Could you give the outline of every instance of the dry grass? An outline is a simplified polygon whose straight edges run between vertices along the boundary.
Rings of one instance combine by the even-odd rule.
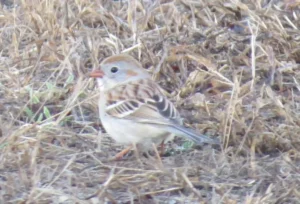
[[[298,0],[273,1],[173,0],[116,1],[108,0],[88,1],[2,0],[0,7],[0,115],[0,203],[200,203],[299,203],[300,170],[299,166],[300,132],[300,31],[300,4]],[[128,53],[141,61],[153,74],[154,79],[163,86],[189,124],[206,134],[223,141],[223,150],[210,146],[188,147],[180,141],[169,146],[169,154],[159,159],[155,157],[137,159],[133,156],[118,162],[106,160],[122,148],[106,137],[98,135],[100,123],[97,113],[97,94],[94,81],[85,76],[105,57],[122,52]]]

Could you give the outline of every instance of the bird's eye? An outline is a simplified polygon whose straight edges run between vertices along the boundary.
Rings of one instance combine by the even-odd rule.
[[[118,70],[118,68],[116,67],[112,67],[111,70],[112,73],[116,73]]]

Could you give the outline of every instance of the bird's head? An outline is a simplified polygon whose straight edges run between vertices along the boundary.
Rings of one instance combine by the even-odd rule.
[[[90,73],[90,77],[96,78],[97,80],[98,85],[100,86],[101,90],[108,90],[113,88],[116,86],[132,81],[150,77],[146,70],[145,70],[139,62],[132,57],[128,55],[116,55],[107,58],[103,60],[98,69],[96,69]]]

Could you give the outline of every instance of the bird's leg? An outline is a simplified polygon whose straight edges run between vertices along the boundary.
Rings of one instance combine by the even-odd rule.
[[[119,160],[123,158],[124,154],[125,155],[132,149],[133,145],[130,145],[130,146],[124,149],[120,152],[116,154],[115,159],[115,160]]]
[[[161,143],[160,148],[160,156],[164,156],[163,155],[165,152],[165,146],[164,141],[165,141],[164,139]]]
[[[137,160],[140,164],[143,169],[144,165],[141,160],[140,155],[138,150],[137,145],[135,142],[134,144],[131,145],[134,147],[134,152]]]
[[[158,152],[157,147],[154,143],[152,143],[154,151],[155,151],[158,161],[158,164],[159,168],[163,168],[163,165],[161,160],[161,156]]]

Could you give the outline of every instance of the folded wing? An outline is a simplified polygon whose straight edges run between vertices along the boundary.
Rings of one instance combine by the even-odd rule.
[[[139,81],[138,81],[116,87],[113,91],[110,91],[107,95],[106,113],[113,117],[125,119],[132,120],[138,123],[150,124],[166,130],[177,135],[184,136],[188,138],[197,143],[211,143],[215,144],[219,142],[204,135],[201,135],[192,130],[181,125],[182,124],[180,115],[173,104],[161,93],[160,89],[153,81],[144,79]]]

